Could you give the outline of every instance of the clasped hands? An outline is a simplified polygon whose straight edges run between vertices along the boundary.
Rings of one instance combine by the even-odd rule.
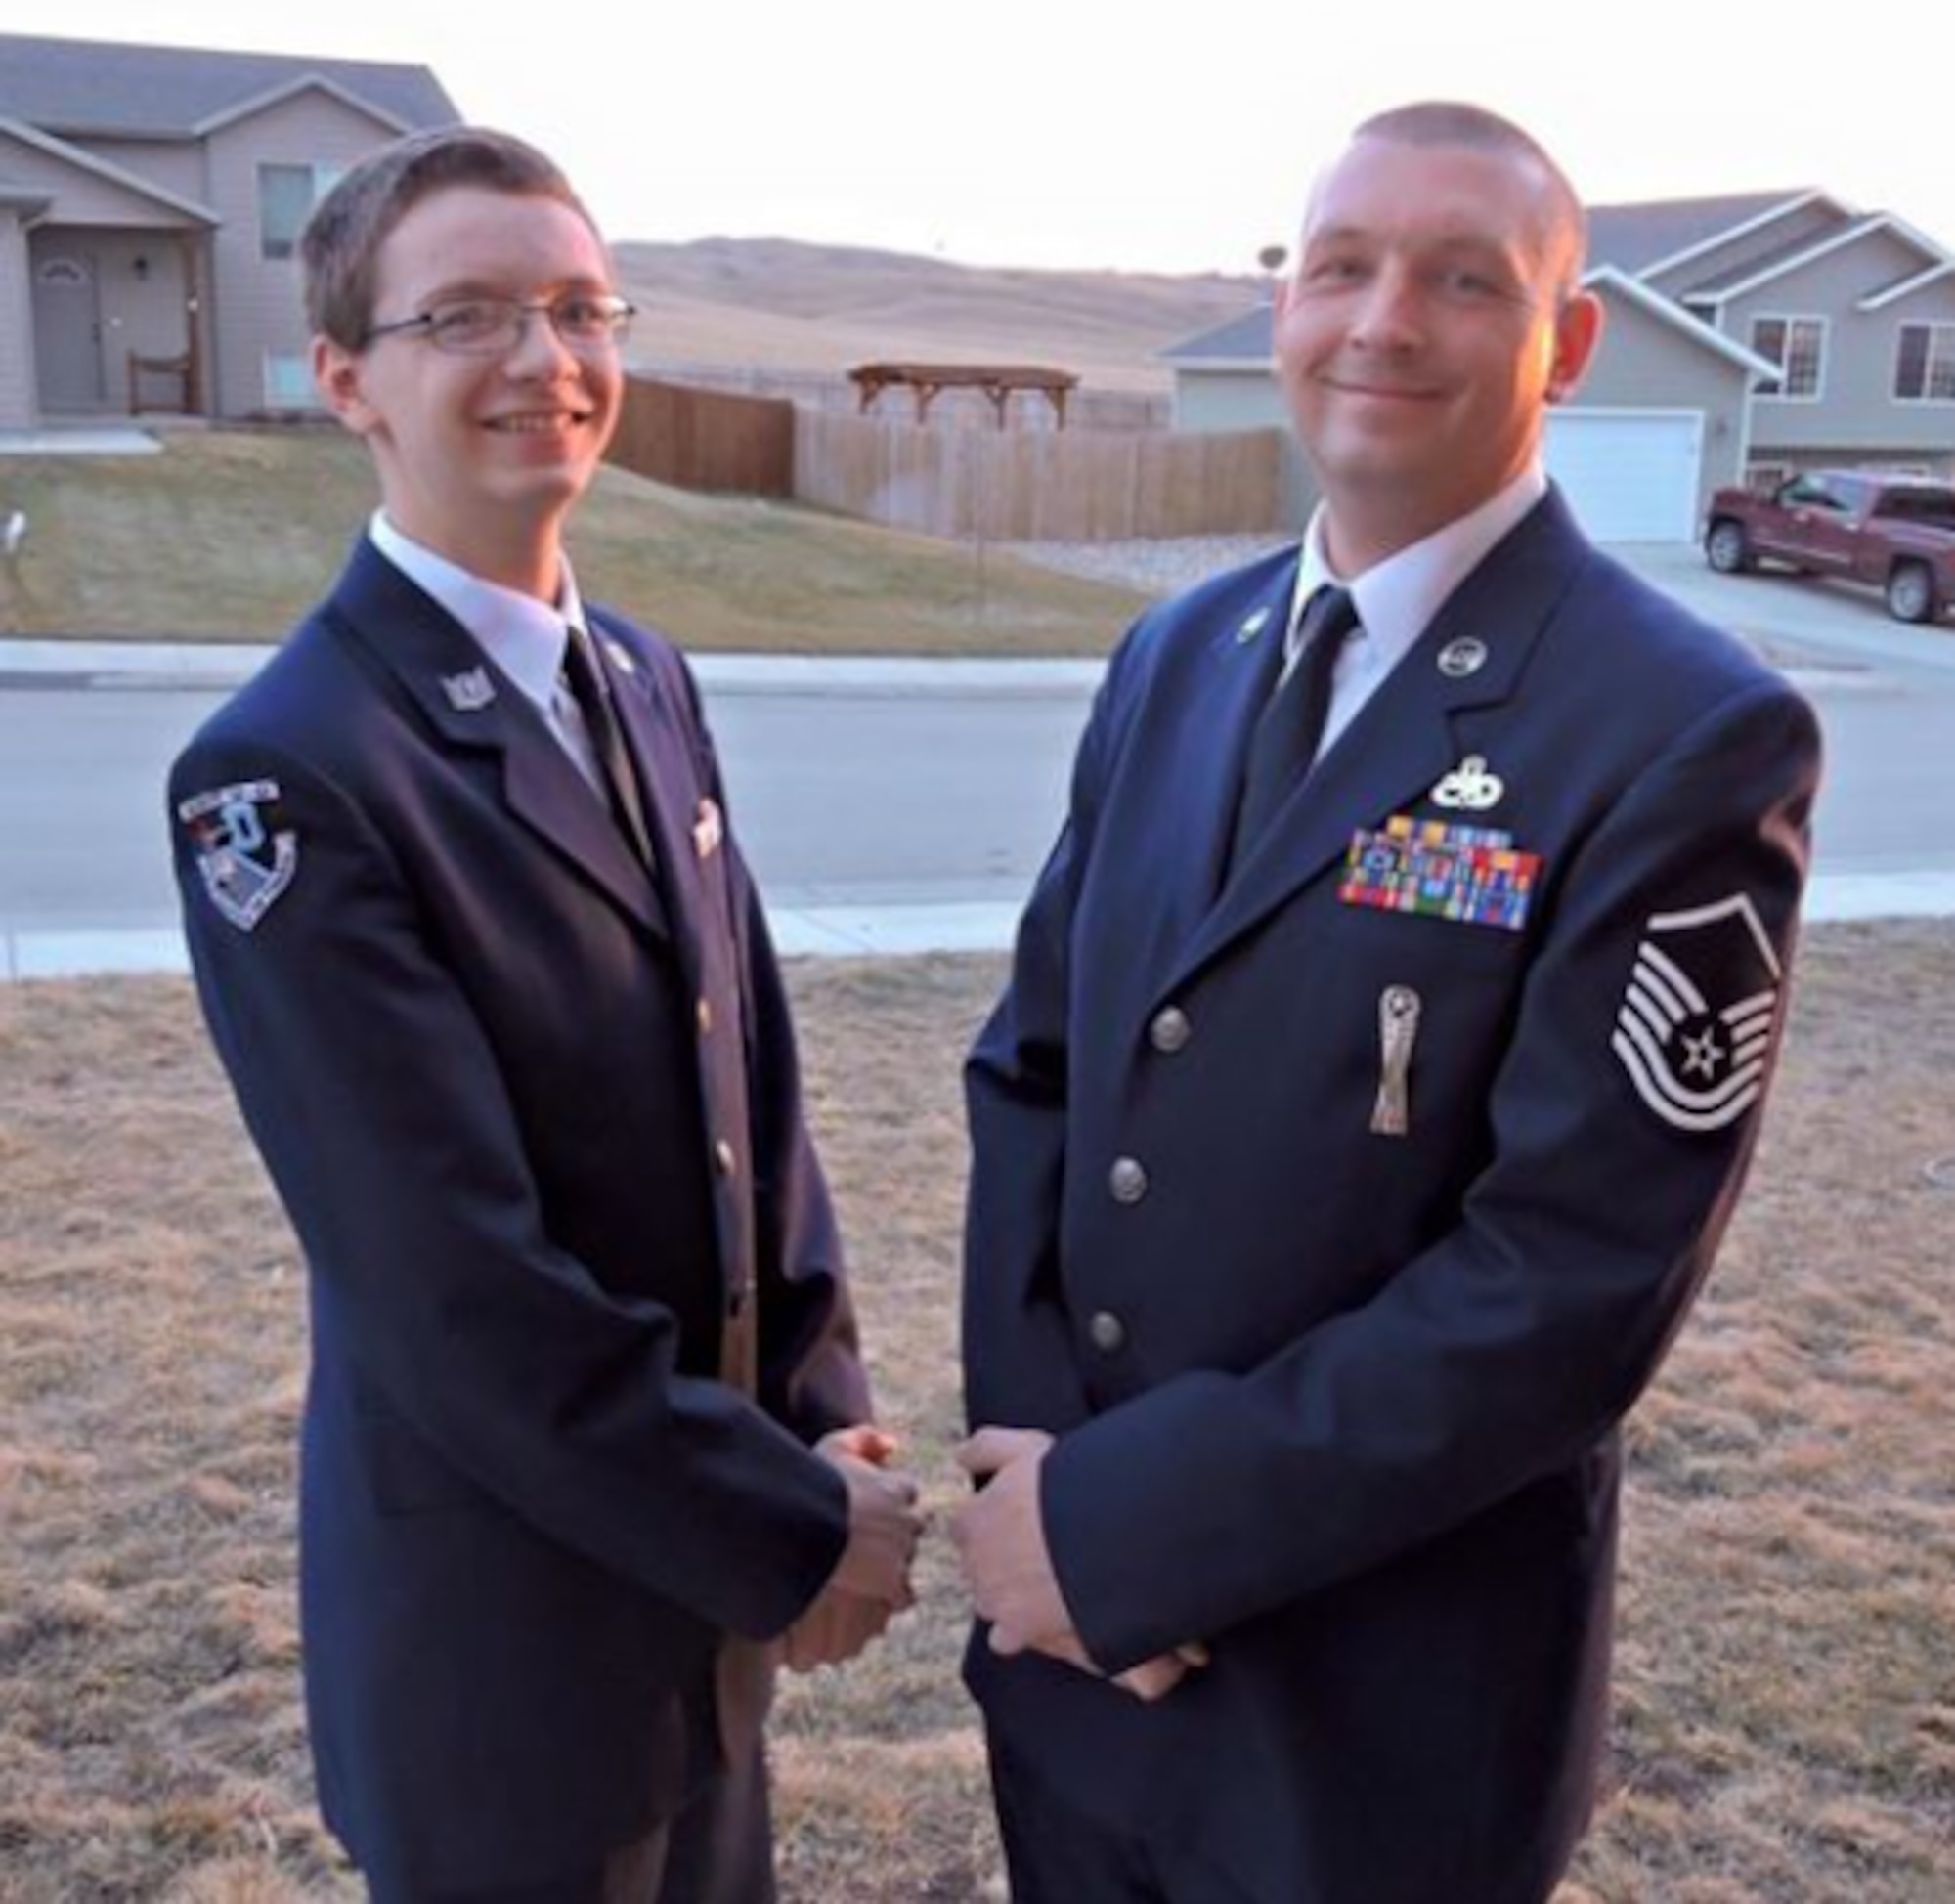
[[[789,1667],[800,1672],[851,1659],[885,1631],[892,1615],[913,1603],[910,1569],[924,1526],[915,1479],[889,1466],[898,1448],[893,1436],[866,1424],[831,1431],[814,1450],[837,1469],[848,1490],[848,1536],[841,1560],[820,1593],[784,1636],[784,1658]]]
[[[1002,1656],[1034,1650],[1095,1676],[1107,1677],[1080,1641],[1054,1571],[1040,1514],[1040,1472],[1054,1439],[1043,1431],[989,1427],[978,1430],[957,1450],[958,1464],[981,1489],[954,1516],[950,1529],[976,1611],[990,1626],[990,1647]],[[887,1432],[865,1424],[831,1432],[814,1450],[837,1468],[848,1491],[849,1531],[843,1556],[822,1591],[784,1636],[785,1662],[797,1672],[851,1660],[884,1632],[894,1614],[912,1605],[911,1568],[925,1523],[914,1479],[890,1467],[898,1446]],[[1112,1683],[1146,1702],[1162,1698],[1209,1659],[1205,1647],[1192,1642],[1109,1677]]]
[[[956,1514],[950,1528],[977,1613],[991,1623],[989,1646],[1001,1656],[1035,1651],[1111,1682],[1144,1701],[1159,1700],[1209,1660],[1206,1648],[1192,1642],[1114,1675],[1107,1675],[1086,1651],[1064,1601],[1046,1541],[1040,1504],[1040,1475],[1054,1437],[1039,1430],[988,1427],[978,1430],[956,1452],[960,1467],[983,1487]]]

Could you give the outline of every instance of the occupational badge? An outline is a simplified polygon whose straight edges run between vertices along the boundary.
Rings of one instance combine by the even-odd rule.
[[[191,835],[202,883],[210,901],[221,916],[241,931],[250,932],[292,883],[299,863],[297,834],[275,826],[281,791],[277,781],[259,780],[228,785],[193,797],[179,803],[178,816]]]
[[[1486,757],[1470,754],[1452,771],[1443,777],[1432,789],[1429,797],[1435,804],[1445,808],[1485,811],[1497,804],[1505,794],[1504,781],[1489,770]]]
[[[1236,630],[1235,639],[1238,644],[1245,645],[1255,640],[1271,619],[1271,610],[1267,607],[1260,607],[1251,613]]]
[[[1626,989],[1611,1044],[1638,1096],[1660,1119],[1681,1132],[1704,1133],[1727,1128],[1760,1099],[1781,993],[1781,967],[1750,898],[1735,894],[1713,905],[1649,918]]]
[[[621,642],[608,636],[604,640],[605,651],[613,666],[623,677],[630,678],[637,673],[636,664],[628,650]]]

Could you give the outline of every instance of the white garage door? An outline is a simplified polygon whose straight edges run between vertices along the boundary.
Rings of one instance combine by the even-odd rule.
[[[1597,541],[1688,541],[1696,537],[1703,425],[1701,411],[1550,410],[1544,454],[1549,473],[1564,490],[1582,526]]]

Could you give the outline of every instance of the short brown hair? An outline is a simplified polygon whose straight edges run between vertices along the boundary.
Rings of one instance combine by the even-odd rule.
[[[352,352],[364,348],[373,318],[377,254],[388,234],[416,203],[440,189],[462,186],[553,199],[576,212],[602,241],[596,223],[558,166],[543,152],[507,133],[463,124],[421,131],[393,142],[368,156],[341,177],[315,208],[300,242],[306,315],[314,332]]]
[[[1390,108],[1367,119],[1353,130],[1352,141],[1372,138],[1424,147],[1449,145],[1520,158],[1533,164],[1542,175],[1548,187],[1551,230],[1568,240],[1567,290],[1572,290],[1586,258],[1587,219],[1579,195],[1557,162],[1536,139],[1514,123],[1480,106],[1456,101],[1423,101]]]

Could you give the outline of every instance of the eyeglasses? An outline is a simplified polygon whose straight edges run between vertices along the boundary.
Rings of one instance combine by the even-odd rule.
[[[546,318],[558,339],[573,353],[593,355],[623,340],[636,310],[627,298],[613,294],[569,292],[550,299],[529,300],[483,296],[443,301],[413,317],[368,327],[362,348],[389,335],[418,334],[438,350],[458,355],[500,356],[518,347],[533,315]]]

